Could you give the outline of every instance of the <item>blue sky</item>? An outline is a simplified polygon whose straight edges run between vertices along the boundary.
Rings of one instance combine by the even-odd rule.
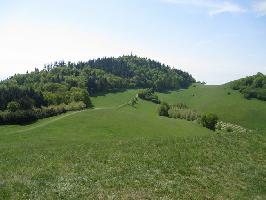
[[[146,0],[52,0],[0,0],[0,79],[5,78],[16,73],[24,73],[28,70],[32,70],[36,67],[42,68],[43,64],[49,63],[57,60],[76,61],[106,56],[118,56],[132,53],[144,57],[149,57],[189,72],[198,80],[205,81],[210,84],[219,84],[245,76],[254,74],[259,71],[266,74],[266,0]]]

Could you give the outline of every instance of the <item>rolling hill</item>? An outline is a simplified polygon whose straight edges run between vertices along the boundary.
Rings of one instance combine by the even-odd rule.
[[[186,90],[179,90],[164,94],[159,92],[159,96],[161,99],[170,103],[183,102],[189,106],[201,112],[212,112],[217,114],[221,120],[238,124],[250,129],[257,130],[266,130],[266,103],[263,101],[255,99],[248,100],[244,98],[242,94],[237,91],[231,89],[230,85],[208,86],[198,84],[193,86]]]
[[[217,133],[202,127],[196,123],[182,120],[159,117],[157,113],[157,105],[147,101],[139,100],[135,107],[125,105],[132,97],[136,96],[137,90],[128,90],[123,92],[109,93],[91,97],[94,108],[81,111],[70,112],[62,115],[41,120],[33,124],[21,126],[16,125],[0,126],[0,198],[5,199],[137,199],[153,199],[160,198],[173,199],[177,198],[184,199],[264,199],[266,195],[265,186],[265,148],[266,140],[265,135],[257,132],[244,134],[234,133]],[[231,102],[233,108],[242,112],[240,108],[244,107],[245,113],[254,112],[258,117],[259,128],[264,129],[263,119],[264,115],[265,102],[242,100],[239,94],[233,91],[229,96],[223,86],[197,86],[182,91],[163,93],[158,93],[159,97],[168,102],[184,101],[190,106],[201,111],[215,111],[224,120],[235,122],[252,128],[254,119],[246,115],[240,116],[234,119],[234,114],[230,109],[224,110]],[[212,107],[210,104],[217,101],[216,106],[221,108]]]

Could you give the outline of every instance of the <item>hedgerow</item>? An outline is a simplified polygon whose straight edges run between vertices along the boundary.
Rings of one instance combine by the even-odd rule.
[[[24,124],[31,123],[39,119],[41,119],[54,116],[65,113],[68,111],[73,111],[82,110],[86,108],[86,104],[82,102],[72,102],[68,105],[64,104],[48,106],[48,107],[35,108],[31,110],[20,110],[13,112],[6,111],[2,112],[0,112],[0,123],[1,125],[14,124]]]
[[[158,97],[155,93],[153,89],[143,89],[138,92],[138,97],[144,100],[150,101],[157,104],[160,104],[160,101]]]
[[[170,109],[168,110],[168,114],[170,118],[177,118],[184,119],[189,121],[193,121],[197,120],[200,116],[201,115],[194,110],[186,108],[180,108],[176,106],[170,106]]]

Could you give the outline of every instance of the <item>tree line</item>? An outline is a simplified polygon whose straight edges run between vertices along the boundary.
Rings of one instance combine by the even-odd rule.
[[[151,88],[155,91],[170,90],[175,89],[184,88],[195,82],[195,79],[188,73],[168,66],[156,61],[131,55],[132,56],[123,56],[116,58],[101,58],[78,63],[60,61],[52,64],[45,65],[42,70],[36,69],[30,73],[22,74],[16,74],[0,83],[0,116],[3,125],[6,119],[12,123],[12,117],[17,111],[19,118],[24,115],[22,111],[31,111],[39,113],[41,109],[45,113],[36,117],[55,115],[58,110],[58,114],[63,113],[62,109],[57,109],[53,106],[64,107],[67,111],[67,105],[83,103],[86,108],[92,107],[90,96],[103,92],[110,92],[123,89],[136,88]],[[47,108],[54,111],[48,111],[53,114],[47,114]],[[84,106],[76,106],[83,109]],[[28,117],[31,114],[27,113]]]
[[[248,99],[255,98],[266,101],[266,77],[265,75],[261,73],[257,73],[257,74],[253,76],[249,76],[245,78],[244,78],[231,82],[231,88],[235,90],[239,90],[244,96],[244,97]]]

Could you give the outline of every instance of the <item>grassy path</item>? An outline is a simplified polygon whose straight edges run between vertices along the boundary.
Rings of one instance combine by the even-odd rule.
[[[77,111],[73,112],[63,115],[57,117],[48,121],[32,127],[26,129],[20,130],[13,132],[13,134],[26,132],[31,130],[45,126],[59,120],[75,114],[79,113],[83,111],[86,111],[84,110],[80,110],[82,111]]]
[[[29,128],[21,130],[16,131],[10,134],[14,134],[21,133],[33,130],[37,128],[43,127],[48,125],[49,124],[53,123],[57,121],[65,118],[76,114],[82,112],[88,111],[92,111],[108,109],[113,109],[117,107],[97,107],[99,108],[88,109],[77,111],[71,112],[63,115],[57,116],[57,117],[45,122]]]

